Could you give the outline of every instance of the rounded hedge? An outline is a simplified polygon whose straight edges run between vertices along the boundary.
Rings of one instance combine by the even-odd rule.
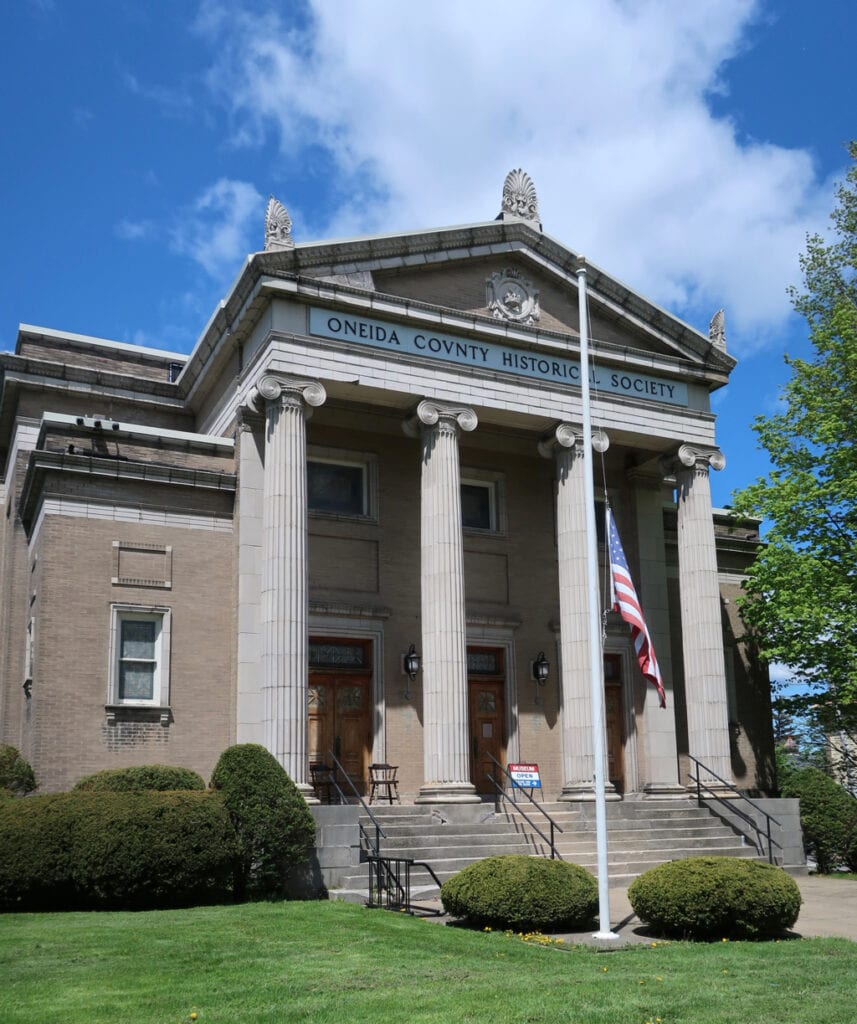
[[[487,926],[526,930],[553,930],[588,926],[595,918],[598,906],[598,890],[595,878],[582,867],[561,861],[523,855],[493,856],[471,864],[444,883],[441,889],[441,899],[446,912],[475,926]]]
[[[697,857],[665,863],[649,870],[634,880],[627,892],[631,905],[639,918],[661,934],[691,939],[756,938],[776,935],[791,927],[797,919],[802,901],[800,891],[794,879],[780,868],[748,859],[728,857]]]
[[[223,901],[229,894],[238,842],[221,798],[215,794],[194,792],[158,792],[114,793],[106,791],[56,794],[0,804],[0,909],[8,911],[50,911],[72,909],[143,909]]]
[[[303,797],[283,768],[268,750],[258,744],[240,744],[228,748],[219,759],[211,779],[211,787],[221,792],[239,841],[239,856],[236,863],[234,886],[236,899],[273,899],[287,896],[289,880],[307,861],[315,840],[315,822]]]
[[[820,769],[809,767],[791,772],[783,788],[783,796],[800,798],[800,818],[806,852],[815,859],[818,873],[827,874],[842,866],[857,871],[857,799]]]
[[[175,766],[155,764],[104,770],[80,779],[73,788],[76,791],[102,791],[123,792],[148,791],[203,791],[206,787],[202,777],[190,769]]]
[[[35,790],[37,785],[32,767],[20,754],[16,748],[7,744],[0,744],[0,790],[4,790],[14,796],[23,796]]]

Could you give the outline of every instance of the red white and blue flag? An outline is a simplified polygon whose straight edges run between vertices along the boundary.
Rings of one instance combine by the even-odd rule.
[[[665,694],[661,675],[653,647],[612,514],[612,510],[608,507],[606,511],[607,531],[610,563],[611,595],[611,605],[630,626],[638,661],[643,674],[657,689],[661,707],[666,708]]]

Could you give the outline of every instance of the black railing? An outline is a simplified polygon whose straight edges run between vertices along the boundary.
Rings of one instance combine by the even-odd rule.
[[[562,859],[556,848],[555,839],[555,832],[563,833],[562,829],[544,809],[536,802],[528,788],[522,787],[516,782],[509,771],[488,752],[486,752],[492,763],[508,778],[511,783],[513,793],[519,791],[527,797],[535,810],[539,811],[549,823],[550,836],[546,836],[536,823],[531,819],[515,800],[511,800],[503,787],[492,774],[486,775],[494,787],[499,798],[513,803],[516,809],[543,841],[549,844],[552,859]]]
[[[366,828],[363,823],[358,820],[361,840],[365,845],[368,853],[376,857],[380,856],[380,838],[388,838],[379,823],[357,789],[353,781],[332,751],[328,754],[336,769],[331,775],[329,780],[337,792],[341,803],[345,804],[351,802],[339,784],[338,775],[344,778],[359,803],[370,820],[374,829],[374,838]]]
[[[749,825],[756,834],[756,844],[760,851],[764,841],[767,846],[768,863],[775,864],[773,849],[774,844],[782,851],[782,845],[771,836],[771,824],[781,826],[780,822],[752,800],[744,795],[731,783],[723,779],[692,755],[688,756],[694,767],[690,776],[696,787],[697,798],[699,806],[707,806],[703,799],[703,791],[708,799],[724,805],[734,815]],[[702,781],[700,772],[705,772],[735,796],[726,798],[706,781]],[[765,824],[764,831],[755,817],[738,805],[735,798],[747,804],[764,817]],[[735,824],[729,820],[730,816],[711,808],[728,823]]]
[[[439,916],[444,911],[435,907],[427,907],[414,902],[411,898],[411,868],[422,868],[427,872],[439,889],[442,883],[434,871],[428,863],[405,858],[369,856],[369,898],[366,906],[373,908],[379,908],[413,914],[419,913],[425,916]]]

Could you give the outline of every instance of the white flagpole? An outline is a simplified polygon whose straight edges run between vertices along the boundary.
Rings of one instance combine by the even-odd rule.
[[[578,256],[577,275],[578,283],[584,474],[584,494],[586,521],[587,573],[592,721],[593,738],[599,904],[599,930],[593,937],[600,939],[612,939],[620,937],[610,929],[609,887],[606,821],[603,658],[601,647],[600,612],[600,596],[599,592],[590,399],[588,319],[586,285],[586,265],[584,256]]]

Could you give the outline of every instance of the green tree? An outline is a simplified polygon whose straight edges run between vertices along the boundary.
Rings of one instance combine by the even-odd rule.
[[[857,724],[857,436],[857,142],[848,147],[853,166],[838,189],[829,237],[810,235],[801,261],[803,288],[790,289],[795,310],[806,319],[814,352],[810,360],[786,358],[792,375],[782,390],[781,409],[775,415],[758,417],[753,426],[772,463],[769,474],[733,497],[737,511],[763,517],[768,526],[766,542],[751,570],[743,610],[745,622],[764,657],[790,665],[794,680],[805,685],[804,695],[778,700],[783,711],[805,715],[827,731],[852,732]]]

